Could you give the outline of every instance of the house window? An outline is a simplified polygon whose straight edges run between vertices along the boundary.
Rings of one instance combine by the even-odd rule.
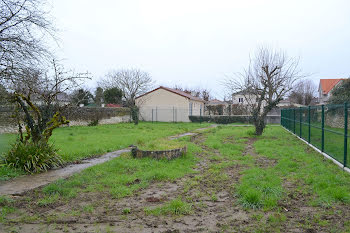
[[[239,98],[239,103],[243,103],[243,98]]]

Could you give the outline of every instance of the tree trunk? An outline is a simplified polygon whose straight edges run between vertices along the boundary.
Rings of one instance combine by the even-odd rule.
[[[260,118],[260,117],[256,119],[254,123],[255,127],[255,134],[259,136],[262,135],[263,131],[264,131],[265,125],[264,118]]]

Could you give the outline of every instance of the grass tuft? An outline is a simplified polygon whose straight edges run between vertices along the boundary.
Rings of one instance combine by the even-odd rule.
[[[175,215],[173,216],[186,215],[191,214],[192,210],[192,204],[191,204],[184,202],[180,199],[176,199],[174,200],[173,200],[160,207],[152,208],[146,208],[145,211],[146,214],[151,215],[157,216],[164,215]]]

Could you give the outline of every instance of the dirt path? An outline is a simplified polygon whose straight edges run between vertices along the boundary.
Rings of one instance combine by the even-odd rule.
[[[55,181],[59,179],[64,179],[69,177],[89,167],[99,164],[103,163],[117,157],[126,152],[130,152],[130,148],[127,148],[108,153],[96,158],[82,160],[79,164],[72,164],[67,166],[63,168],[54,169],[44,173],[23,176],[9,180],[10,181],[0,182],[0,195],[12,195],[16,196],[39,187],[46,185]],[[169,139],[172,140],[183,137],[195,135],[199,132],[217,126],[212,124],[211,126],[204,128],[196,129],[195,132],[189,132],[178,135],[170,136]]]

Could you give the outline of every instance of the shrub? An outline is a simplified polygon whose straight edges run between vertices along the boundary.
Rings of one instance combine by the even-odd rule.
[[[88,126],[97,126],[99,124],[99,120],[98,119],[96,120],[92,120],[89,124],[88,122]]]
[[[57,153],[57,151],[54,146],[46,143],[39,143],[37,144],[30,141],[23,143],[19,141],[14,144],[10,150],[5,156],[3,161],[7,166],[15,168],[19,168],[27,172],[31,173],[35,173],[45,171],[53,167],[57,167],[63,163]]]
[[[135,125],[138,125],[139,121],[139,108],[136,106],[132,106],[131,109],[131,113],[132,119]]]
[[[192,122],[207,122],[221,124],[240,123],[251,123],[252,121],[252,117],[250,116],[239,116],[235,115],[237,116],[189,116],[189,118],[191,121]]]

